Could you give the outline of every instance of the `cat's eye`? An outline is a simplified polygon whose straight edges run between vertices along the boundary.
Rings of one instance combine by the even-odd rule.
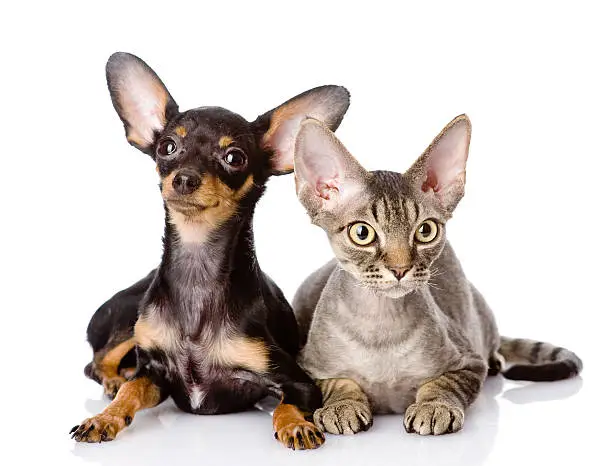
[[[237,168],[245,164],[246,160],[246,156],[242,150],[237,148],[230,148],[226,153],[224,157],[224,161],[229,165],[235,168]]]
[[[164,156],[168,156],[174,154],[177,149],[177,145],[173,139],[169,138],[165,138],[159,143],[157,153],[158,151],[158,155]]]
[[[415,239],[420,243],[429,243],[433,241],[437,237],[438,233],[438,226],[436,222],[432,220],[426,220],[419,226],[415,234]]]
[[[376,234],[374,230],[371,226],[367,224],[362,222],[357,223],[353,224],[349,227],[349,236],[352,241],[356,244],[360,246],[365,246],[371,244],[376,238]]]

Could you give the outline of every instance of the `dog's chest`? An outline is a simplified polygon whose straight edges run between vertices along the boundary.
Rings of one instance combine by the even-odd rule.
[[[174,399],[182,409],[193,412],[219,412],[233,409],[220,409],[220,405],[229,405],[234,393],[237,398],[244,391],[245,383],[234,376],[237,369],[244,369],[259,373],[265,373],[268,368],[268,348],[263,340],[241,335],[229,326],[206,326],[196,338],[184,336],[179,329],[155,319],[141,317],[135,326],[135,334],[140,346],[149,352],[151,369],[158,373],[168,386]],[[223,400],[219,400],[221,392]]]

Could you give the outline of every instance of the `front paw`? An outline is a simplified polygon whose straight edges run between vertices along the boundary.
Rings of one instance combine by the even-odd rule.
[[[464,414],[462,409],[443,402],[432,401],[413,404],[407,408],[404,419],[404,427],[408,433],[416,433],[422,435],[439,435],[447,433],[457,432],[462,428],[464,421]]]
[[[369,407],[363,402],[351,400],[344,400],[329,404],[315,411],[314,416],[314,421],[317,426],[324,431],[334,434],[338,434],[349,435],[368,430],[373,425],[373,418]]]
[[[131,423],[132,419],[129,415],[123,418],[103,413],[86,420],[71,429],[70,433],[74,439],[78,442],[97,443],[105,441],[110,441],[114,439],[119,431]]]
[[[275,438],[285,446],[294,450],[315,449],[319,447],[324,443],[325,439],[323,435],[313,423],[304,420],[285,425],[275,432]]]

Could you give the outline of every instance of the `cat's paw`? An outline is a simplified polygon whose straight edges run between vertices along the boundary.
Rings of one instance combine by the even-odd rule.
[[[294,450],[316,449],[322,445],[325,440],[324,436],[314,424],[305,420],[300,420],[302,421],[293,422],[283,426],[275,432],[275,438],[285,446]]]
[[[373,425],[373,419],[370,408],[363,402],[351,400],[344,400],[329,404],[315,411],[314,416],[314,422],[320,429],[333,434],[339,434],[348,435],[368,430]]]
[[[413,404],[407,408],[404,419],[404,427],[408,433],[416,433],[422,435],[438,435],[456,432],[462,428],[464,421],[464,411],[458,407],[450,405],[443,402],[433,401]]]
[[[105,441],[111,441],[116,437],[117,433],[132,422],[132,418],[129,416],[122,418],[112,415],[103,413],[88,419],[87,419],[80,424],[72,428],[70,432],[72,438],[78,442],[97,443]]]

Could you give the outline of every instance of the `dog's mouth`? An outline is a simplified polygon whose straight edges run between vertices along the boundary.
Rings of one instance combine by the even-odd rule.
[[[219,200],[215,200],[205,204],[191,200],[178,198],[170,198],[166,199],[166,203],[174,210],[186,215],[199,213],[207,209],[216,207],[220,204]]]

